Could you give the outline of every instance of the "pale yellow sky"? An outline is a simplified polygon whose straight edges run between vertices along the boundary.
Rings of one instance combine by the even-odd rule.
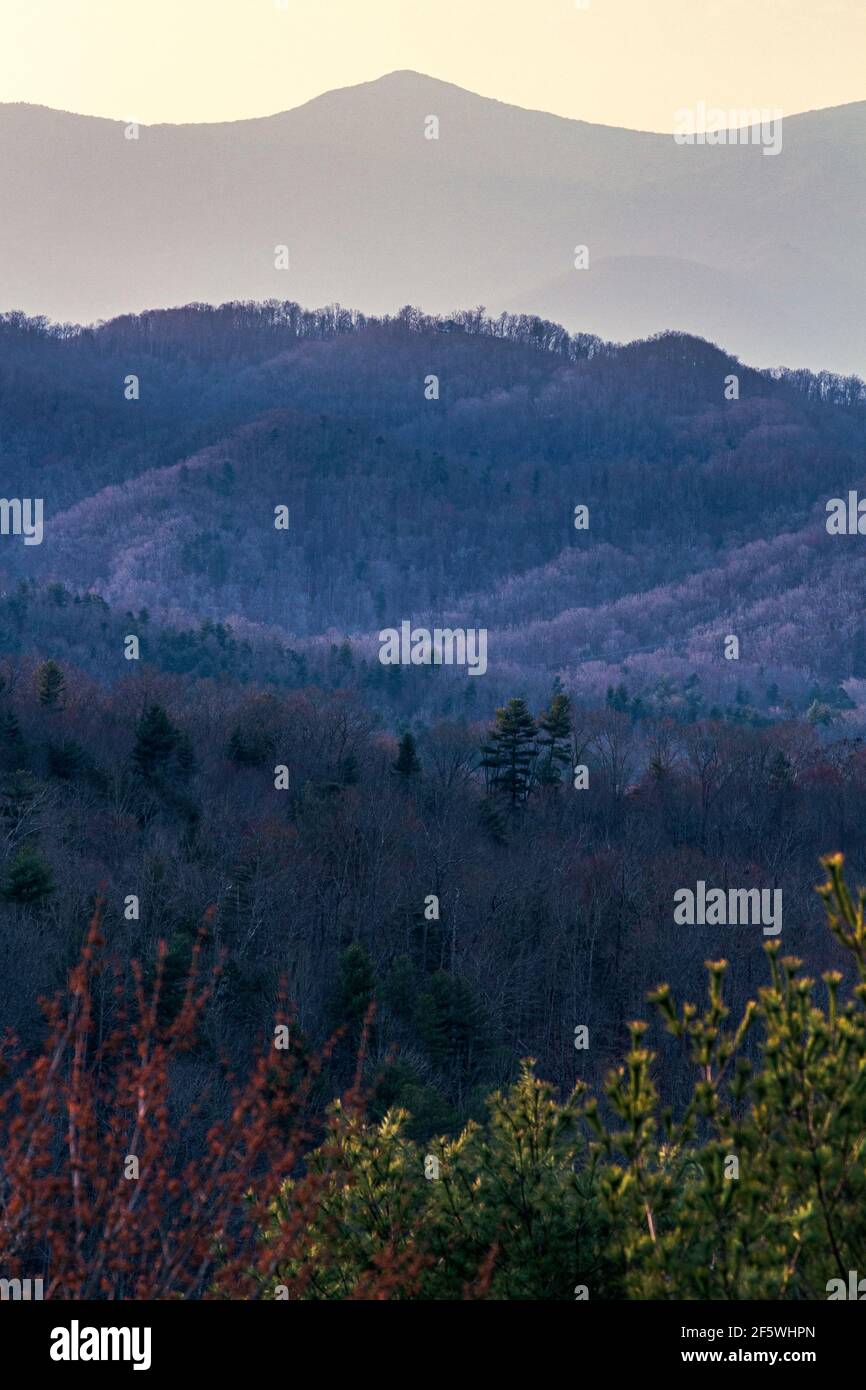
[[[866,99],[866,0],[587,0],[528,0],[135,0],[0,0],[0,101],[26,101],[73,111],[147,123],[227,120],[269,114],[298,105],[325,90],[369,80],[395,69],[411,68],[514,104],[607,124],[670,132],[680,107],[780,108],[785,114]]]

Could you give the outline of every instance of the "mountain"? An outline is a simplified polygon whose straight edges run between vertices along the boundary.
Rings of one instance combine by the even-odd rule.
[[[5,193],[0,227],[0,308],[84,323],[158,305],[274,298],[312,304],[343,302],[368,313],[392,312],[407,302],[439,314],[467,304],[543,315],[575,330],[623,341],[670,329],[705,337],[758,366],[805,366],[845,373],[866,371],[866,267],[853,250],[866,236],[866,201],[861,174],[866,146],[866,102],[786,118],[781,152],[769,158],[758,145],[685,146],[671,137],[598,126],[506,105],[413,72],[395,72],[376,81],[333,92],[272,117],[223,124],[140,127],[137,139],[126,139],[124,123],[18,104],[0,106],[0,181]],[[589,246],[590,269],[574,270],[574,246]],[[289,269],[274,269],[274,247],[289,247]],[[425,118],[439,119],[439,139],[425,139]]]
[[[0,537],[0,650],[67,652],[51,645],[70,594],[95,593],[119,614],[147,609],[152,622],[190,628],[227,621],[244,641],[293,646],[308,663],[343,642],[377,675],[378,631],[403,622],[489,629],[489,673],[471,698],[491,710],[517,687],[543,696],[557,674],[590,703],[623,678],[644,694],[698,671],[710,700],[732,700],[740,686],[807,708],[817,685],[865,687],[866,645],[859,616],[866,598],[866,562],[856,537],[827,534],[827,501],[866,487],[866,387],[850,378],[754,371],[703,340],[674,333],[619,348],[532,318],[487,321],[472,311],[443,322],[408,311],[389,321],[286,304],[159,311],[68,334],[12,315],[0,321],[0,408],[6,497],[44,498],[44,542],[30,546],[13,534]],[[455,687],[408,671],[401,698],[413,714],[437,712]],[[108,675],[98,627],[81,642],[75,660]],[[59,598],[37,621],[16,593],[21,582]],[[723,660],[722,640],[733,632],[742,644],[739,662]],[[128,374],[138,377],[139,400],[124,398]],[[574,528],[577,505],[589,507],[589,527]],[[276,507],[288,507],[289,528],[275,528]],[[739,400],[726,399],[726,381],[738,379]],[[429,375],[438,377],[439,399],[427,399]]]

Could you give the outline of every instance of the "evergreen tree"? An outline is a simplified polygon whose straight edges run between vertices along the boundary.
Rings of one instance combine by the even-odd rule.
[[[684,681],[683,690],[686,703],[686,717],[689,722],[695,722],[700,716],[703,705],[703,698],[700,691],[700,678],[697,673],[693,673]]]
[[[238,723],[233,730],[228,744],[228,755],[231,761],[241,766],[263,766],[268,759],[273,749],[273,740],[269,733],[259,723],[245,727]]]
[[[374,985],[374,975],[368,951],[360,944],[356,943],[347,948],[342,955],[335,1003],[338,1023],[348,1024],[354,1029],[359,1029],[373,997]]]
[[[571,704],[568,696],[563,693],[555,693],[550,706],[538,719],[540,732],[539,743],[542,750],[540,780],[544,785],[557,786],[561,784],[563,770],[571,763]]]
[[[392,1014],[401,1021],[407,1021],[411,1016],[414,1008],[417,992],[417,980],[415,968],[409,956],[404,954],[396,957],[386,978],[383,992],[385,1000]]]
[[[68,780],[74,777],[85,765],[87,761],[85,751],[77,741],[72,739],[65,739],[60,744],[49,743],[47,751],[47,763],[49,775],[64,780]]]
[[[619,712],[627,712],[629,705],[629,697],[627,688],[625,684],[621,682],[617,687],[609,686],[606,693],[606,702],[609,707]]]
[[[484,830],[488,833],[495,844],[502,845],[507,844],[506,824],[501,808],[496,805],[489,799],[483,799],[479,807],[479,821]]]
[[[482,766],[488,771],[490,788],[507,796],[513,809],[528,798],[531,785],[531,769],[537,753],[536,726],[524,699],[518,697],[510,700],[507,706],[497,710],[495,723],[482,750]]]
[[[29,906],[37,905],[53,894],[56,889],[50,866],[33,847],[23,846],[6,866],[0,887],[0,894],[6,901]]]
[[[440,970],[431,976],[426,990],[418,996],[415,1012],[415,1027],[433,1065],[441,1070],[454,1067],[461,1085],[470,1080],[483,1048],[483,1015],[469,985],[461,978]]]
[[[65,691],[65,680],[62,670],[54,660],[49,660],[42,663],[37,669],[35,678],[38,701],[43,708],[55,708],[62,704]]]
[[[25,745],[18,721],[14,711],[11,707],[7,706],[0,710],[0,762],[5,770],[15,770],[23,766],[26,754]]]
[[[417,756],[416,743],[412,733],[408,731],[401,736],[396,760],[392,766],[394,771],[405,780],[417,776],[420,771],[420,763]]]
[[[175,1019],[182,1005],[186,991],[192,956],[193,941],[188,931],[180,930],[173,933],[168,944],[168,949],[162,962],[162,978],[157,1013],[158,1020],[161,1026],[166,1027]],[[152,982],[156,971],[152,965],[149,973]]]
[[[176,748],[180,733],[171,722],[163,708],[156,704],[151,704],[145,711],[137,727],[135,744],[132,756],[133,766],[146,778],[152,777],[156,771],[165,765]]]

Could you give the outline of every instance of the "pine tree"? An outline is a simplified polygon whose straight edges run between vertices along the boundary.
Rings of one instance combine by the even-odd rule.
[[[192,940],[188,932],[181,930],[172,934],[168,945],[168,949],[162,962],[162,974],[157,1013],[158,1020],[161,1026],[166,1027],[176,1018],[184,1000],[192,958]]]
[[[32,847],[23,846],[6,867],[0,887],[0,894],[6,901],[31,906],[39,904],[56,891],[53,875],[49,864]]]
[[[17,770],[23,766],[26,754],[25,745],[18,721],[13,709],[8,706],[0,710],[0,765],[7,770]]]
[[[392,765],[394,771],[405,780],[417,776],[420,771],[420,763],[417,756],[416,743],[412,733],[407,731],[401,737],[396,761]]]
[[[383,992],[385,1000],[392,1014],[403,1022],[411,1018],[417,995],[417,973],[409,956],[404,954],[396,957],[386,978]]]
[[[487,798],[481,801],[479,808],[479,822],[483,829],[488,833],[495,844],[502,845],[507,843],[506,825],[502,810],[491,799]]]
[[[503,793],[509,798],[512,809],[527,799],[531,785],[531,768],[537,753],[536,726],[523,698],[511,698],[506,707],[497,710],[495,723],[482,750],[482,766],[489,772],[489,785],[493,791]]]
[[[262,766],[268,759],[272,751],[273,741],[268,732],[259,725],[252,725],[248,728],[238,723],[233,730],[228,745],[228,756],[231,761],[242,766]]]
[[[606,702],[609,707],[620,712],[627,712],[629,705],[629,697],[627,688],[625,684],[621,682],[617,687],[609,686],[606,693]]]
[[[689,722],[695,722],[700,716],[703,704],[703,698],[699,689],[700,679],[698,673],[693,673],[684,681],[683,690],[686,702],[686,717]]]
[[[47,752],[47,763],[49,775],[64,780],[68,780],[74,777],[85,766],[87,761],[85,751],[77,741],[72,739],[66,739],[58,744],[49,742]]]
[[[374,976],[369,954],[361,944],[355,943],[346,949],[341,958],[339,979],[335,1001],[338,1023],[360,1027],[373,997]]]
[[[171,722],[163,708],[156,704],[151,704],[145,711],[137,727],[135,744],[132,756],[133,766],[145,777],[151,777],[160,766],[165,764],[176,748],[179,736],[179,732]]]
[[[461,977],[439,970],[430,977],[427,987],[418,997],[415,1009],[415,1027],[433,1065],[441,1070],[455,1069],[461,1085],[471,1079],[474,1067],[480,1058],[484,1044],[484,1017],[470,987]]]
[[[563,693],[555,693],[548,709],[539,717],[538,724],[541,732],[539,742],[542,752],[540,774],[542,785],[557,786],[561,785],[563,769],[571,762],[571,704],[568,696]]]
[[[62,670],[54,660],[49,660],[42,663],[37,669],[35,678],[38,703],[45,708],[55,708],[62,704],[65,692],[65,680]]]

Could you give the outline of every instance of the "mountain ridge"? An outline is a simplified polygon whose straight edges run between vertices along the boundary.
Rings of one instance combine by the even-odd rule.
[[[672,132],[652,130],[593,121],[580,117],[566,116],[537,107],[527,107],[479,92],[456,83],[413,69],[393,69],[374,78],[325,91],[292,106],[257,115],[238,117],[231,120],[192,122],[137,122],[142,129],[209,128],[232,126],[278,119],[344,94],[382,87],[407,78],[437,90],[457,92],[495,106],[574,125],[670,139]],[[105,116],[94,113],[73,111],[36,102],[0,102],[0,109],[16,107],[114,124],[127,125],[130,118]],[[866,108],[865,99],[824,107],[814,107],[784,115],[784,121],[794,121],[803,117],[843,111],[858,107]],[[732,130],[740,127],[724,127]]]
[[[676,333],[619,347],[594,340],[568,340],[557,326],[530,318],[499,324],[465,312],[448,326],[407,311],[391,321],[364,320],[336,308],[305,315],[296,305],[235,305],[158,311],[73,334],[10,318],[0,323],[0,389],[8,492],[46,498],[43,546],[3,545],[0,586],[11,597],[21,582],[98,594],[118,613],[143,607],[155,618],[185,627],[228,620],[246,640],[275,634],[307,654],[344,638],[375,671],[378,630],[405,620],[491,628],[490,671],[482,696],[493,703],[514,686],[543,691],[557,673],[592,700],[629,667],[641,689],[698,670],[715,697],[756,681],[806,703],[814,682],[866,681],[866,646],[857,622],[866,588],[866,559],[824,529],[826,499],[866,486],[866,388],[861,381],[754,371],[708,342]],[[720,630],[737,632],[744,645],[736,671],[717,655]],[[141,398],[124,402],[122,385],[131,363],[140,379]],[[432,364],[443,388],[437,402],[425,400],[424,381]],[[576,503],[591,508],[588,534],[573,527]],[[291,509],[288,534],[273,528],[277,505]],[[726,401],[724,387],[733,372],[740,398]],[[839,642],[820,640],[829,621]]]
[[[849,251],[866,237],[866,201],[857,169],[866,146],[866,102],[788,117],[779,154],[769,159],[757,145],[681,146],[669,135],[592,124],[516,107],[440,81],[399,73],[319,96],[285,112],[238,122],[141,126],[137,140],[124,140],[125,123],[22,105],[0,106],[0,183],[8,195],[0,232],[0,307],[72,322],[93,322],[162,305],[290,298],[307,305],[340,302],[380,316],[410,302],[438,314],[461,304],[484,304],[493,314],[520,309],[617,342],[670,329],[720,341],[726,350],[755,363],[866,373],[866,270]],[[425,120],[433,113],[440,119],[439,140],[424,139]],[[574,269],[577,245],[588,246],[589,270]],[[287,247],[288,269],[275,264],[279,246]]]

